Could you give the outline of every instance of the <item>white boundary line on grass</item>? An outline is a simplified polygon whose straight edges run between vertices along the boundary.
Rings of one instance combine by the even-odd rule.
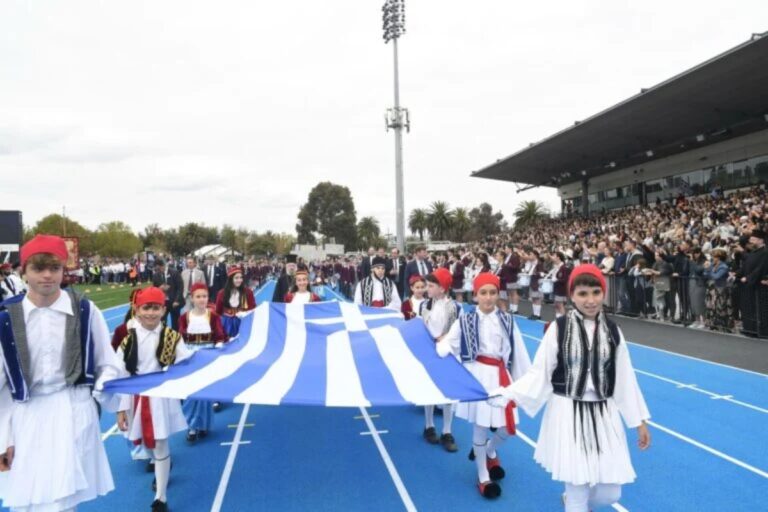
[[[634,342],[628,341],[629,344],[647,349],[661,352],[680,357],[706,363],[739,371],[755,375],[766,378],[768,378],[768,374],[742,368],[695,357],[655,347]],[[530,320],[524,316],[519,314],[514,315],[528,321],[537,322],[543,324],[547,323],[540,320]]]
[[[524,442],[530,446],[535,449],[537,445],[534,441],[518,429],[515,435],[520,438]],[[630,512],[618,502],[612,505],[612,508],[620,512]]]
[[[240,446],[244,427],[248,415],[250,404],[245,404],[243,408],[236,432],[233,440],[230,449],[215,497],[214,501],[211,508],[211,512],[220,512],[226,492],[228,483],[233,467],[239,446]]]
[[[694,384],[686,384],[649,372],[635,368],[635,372],[643,375],[676,385],[680,389],[687,389],[701,393],[709,396],[713,399],[717,399],[725,401],[763,413],[768,414],[768,409],[763,408],[749,403],[738,400],[734,400],[732,395],[723,395],[711,392],[703,389]],[[528,334],[522,333],[523,337],[531,339],[540,343],[542,339]]]
[[[402,480],[397,471],[391,458],[386,449],[370,416],[365,408],[359,407],[360,410],[373,439],[384,462],[407,511],[410,512],[416,512],[417,510]]]
[[[648,424],[668,434],[720,458],[765,478],[768,479],[768,472],[762,470],[708,446],[702,443],[650,420],[647,420]],[[522,335],[540,342],[542,339],[526,334]],[[695,389],[687,385],[682,385],[688,388]],[[723,399],[721,395],[714,395]]]

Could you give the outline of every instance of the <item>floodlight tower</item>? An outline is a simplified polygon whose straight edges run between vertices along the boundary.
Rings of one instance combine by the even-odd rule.
[[[396,227],[397,245],[401,254],[405,254],[405,223],[403,178],[402,133],[403,128],[409,131],[410,127],[409,114],[407,109],[400,106],[399,93],[398,40],[405,32],[405,19],[404,0],[386,0],[382,8],[383,27],[385,44],[391,41],[393,46],[394,66],[394,107],[386,109],[386,129],[394,128],[395,138],[396,201]]]

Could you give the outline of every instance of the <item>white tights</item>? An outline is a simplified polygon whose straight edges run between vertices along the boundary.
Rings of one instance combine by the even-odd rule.
[[[489,440],[490,429],[483,426],[473,425],[473,448],[478,474],[478,481],[481,483],[490,481],[487,465],[486,457],[495,458],[497,455],[496,450],[509,436],[504,428],[498,428]]]
[[[443,416],[443,434],[447,434],[451,433],[453,416],[453,404],[446,404],[442,406]],[[435,405],[424,406],[425,412],[425,422],[427,428],[434,427],[434,415]]]
[[[167,498],[166,494],[169,478],[171,460],[170,455],[169,444],[167,438],[162,440],[156,440],[156,445],[153,451],[153,457],[155,464],[156,494],[154,498],[163,502],[167,502]]]
[[[565,512],[586,512],[618,502],[621,496],[621,485],[613,484],[597,484],[591,487],[588,485],[576,485],[565,483]]]

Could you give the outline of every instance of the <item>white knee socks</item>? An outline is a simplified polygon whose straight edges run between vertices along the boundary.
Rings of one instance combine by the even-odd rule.
[[[429,405],[424,407],[425,415],[425,420],[426,428],[434,428],[434,415],[435,405]]]
[[[490,478],[486,463],[487,447],[487,434],[488,430],[486,428],[475,425],[473,427],[473,447],[478,474],[478,479],[479,483],[488,482]]]
[[[453,416],[453,411],[454,407],[453,404],[447,404],[443,406],[443,434],[447,434],[451,433],[452,424]]]
[[[154,450],[155,468],[156,490],[155,499],[159,500],[163,502],[167,502],[167,498],[166,494],[169,478],[171,460],[168,440],[156,440],[156,446]]]
[[[487,445],[487,456],[492,459],[497,457],[497,453],[496,452],[498,447],[506,441],[508,437],[508,435],[504,427],[500,427],[492,436]]]
[[[514,314],[515,313],[517,313],[518,309],[518,304],[514,303],[510,303],[510,312]]]
[[[621,493],[621,486],[614,484],[598,484],[592,487],[588,485],[574,485],[567,483],[565,485],[565,508],[566,512],[587,512],[591,509],[597,509],[615,503],[620,499]]]
[[[536,316],[541,316],[541,310],[542,306],[539,304],[533,304],[532,307],[533,314]]]

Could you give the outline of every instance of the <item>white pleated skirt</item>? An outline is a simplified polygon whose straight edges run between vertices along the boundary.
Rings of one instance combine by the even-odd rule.
[[[535,452],[534,459],[552,475],[552,479],[576,485],[623,484],[634,482],[636,475],[631,463],[624,427],[618,408],[612,398],[599,402],[580,402],[557,395],[552,395],[546,407]]]
[[[54,394],[33,396],[28,402],[17,404],[13,413],[12,426],[14,434],[15,458],[6,480],[2,497],[3,505],[15,512],[57,512],[75,507],[80,503],[94,499],[113,490],[114,484],[102,441],[96,406],[88,387],[69,387]]]
[[[180,400],[163,398],[149,397],[149,401],[152,418],[154,437],[158,440],[166,439],[174,433],[187,430],[188,426],[181,405]],[[143,437],[141,422],[141,411],[144,400],[138,402],[138,407],[134,407],[134,401],[131,402],[131,408],[128,414],[129,420],[129,425],[128,429],[125,433],[125,437],[131,441],[142,439]]]
[[[480,401],[466,402],[459,402],[456,408],[456,416],[476,425],[488,428],[493,427],[506,427],[505,409],[491,406],[484,400]],[[500,387],[499,378],[499,368],[492,366],[472,361],[464,364],[465,368],[482,384],[486,391],[490,392]],[[519,423],[517,408],[515,408],[514,413],[515,423]]]

